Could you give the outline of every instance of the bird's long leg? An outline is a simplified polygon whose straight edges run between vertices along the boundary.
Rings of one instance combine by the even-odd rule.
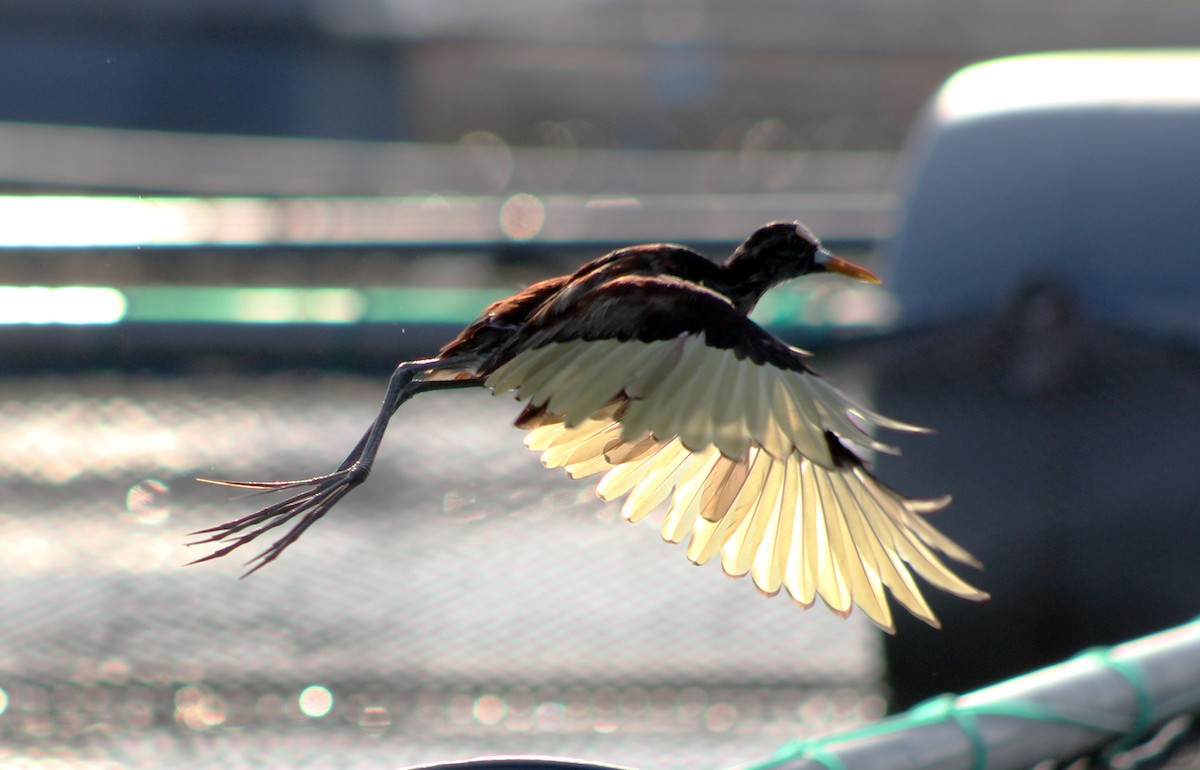
[[[478,386],[482,381],[475,377],[451,380],[421,380],[420,376],[444,364],[439,358],[400,363],[392,374],[387,392],[377,416],[335,472],[306,479],[289,481],[252,482],[211,479],[198,479],[204,482],[268,492],[300,488],[304,490],[286,499],[264,507],[246,516],[191,533],[207,536],[188,544],[225,543],[221,548],[192,562],[194,564],[222,557],[266,533],[299,517],[299,521],[282,537],[246,563],[252,567],[244,574],[248,575],[274,560],[312,525],[368,476],[391,417],[402,404],[421,392]]]

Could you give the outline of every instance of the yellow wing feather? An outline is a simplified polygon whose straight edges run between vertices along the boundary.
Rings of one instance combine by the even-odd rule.
[[[955,574],[937,554],[977,566],[972,556],[930,524],[923,515],[944,507],[949,499],[910,500],[886,487],[860,466],[836,461],[824,436],[828,431],[847,444],[889,452],[890,448],[870,435],[871,426],[918,432],[924,429],[886,418],[854,402],[816,377],[738,358],[733,352],[706,346],[702,335],[684,335],[675,339],[650,342],[605,340],[554,343],[517,355],[488,378],[487,385],[497,391],[511,390],[545,412],[524,439],[548,467],[563,467],[574,479],[602,473],[596,493],[607,502],[624,496],[623,517],[636,523],[669,498],[671,502],[660,531],[666,540],[678,543],[690,534],[687,558],[701,565],[719,554],[724,571],[733,576],[749,575],[757,588],[770,595],[784,590],[805,608],[819,597],[835,612],[845,615],[856,605],[876,624],[889,631],[895,629],[886,591],[911,613],[936,627],[937,621],[913,578],[913,572],[942,590],[976,601],[988,597]]]

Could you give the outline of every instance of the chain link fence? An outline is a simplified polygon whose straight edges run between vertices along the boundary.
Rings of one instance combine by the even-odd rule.
[[[517,405],[479,391],[425,395],[405,407],[393,423],[372,479],[269,568],[243,580],[237,557],[185,568],[206,549],[184,547],[189,532],[247,512],[257,503],[193,481],[194,477],[291,478],[326,472],[350,448],[377,408],[385,382],[378,378],[293,374],[172,377],[92,374],[7,378],[0,382],[0,742],[0,761],[112,768],[281,766],[384,768],[485,754],[556,754],[644,767],[721,767],[765,755],[785,740],[873,720],[885,710],[879,635],[869,623],[758,596],[751,585],[687,563],[681,548],[662,543],[654,525],[630,526],[592,495],[592,486],[543,469],[510,424]]]

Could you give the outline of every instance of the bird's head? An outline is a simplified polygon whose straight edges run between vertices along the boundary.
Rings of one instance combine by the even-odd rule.
[[[823,248],[820,242],[806,226],[798,222],[774,222],[757,229],[731,254],[727,266],[739,273],[755,274],[773,284],[812,273],[834,273],[872,283],[880,283],[880,279],[868,269],[832,254]]]

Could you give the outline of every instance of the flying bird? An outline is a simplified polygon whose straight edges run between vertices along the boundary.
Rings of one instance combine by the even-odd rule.
[[[221,547],[194,563],[222,557],[276,528],[292,523],[290,530],[249,562],[249,574],[271,562],[367,477],[393,413],[421,392],[472,387],[514,393],[524,406],[515,423],[544,464],[578,478],[600,475],[596,494],[606,502],[624,497],[621,516],[634,523],[670,500],[660,532],[671,543],[689,538],[686,557],[699,565],[717,557],[729,576],[750,575],[755,586],[770,596],[784,590],[804,608],[821,598],[834,612],[846,616],[856,604],[878,627],[895,631],[885,587],[901,605],[933,626],[939,625],[912,574],[951,594],[977,601],[988,597],[954,573],[942,557],[979,567],[973,556],[928,523],[926,515],[944,507],[950,499],[907,499],[874,476],[863,457],[873,451],[895,451],[874,436],[876,427],[917,433],[926,430],[884,416],[850,399],[809,369],[807,353],[784,343],[747,317],[765,292],[783,281],[814,273],[833,273],[868,282],[880,282],[871,271],[829,253],[803,224],[777,221],[758,229],[721,264],[678,244],[649,244],[617,249],[564,276],[544,280],[489,306],[433,357],[398,364],[378,415],[338,469],[326,475],[295,481],[251,482],[205,479],[201,481],[263,491],[301,490],[246,516],[192,534]]]

